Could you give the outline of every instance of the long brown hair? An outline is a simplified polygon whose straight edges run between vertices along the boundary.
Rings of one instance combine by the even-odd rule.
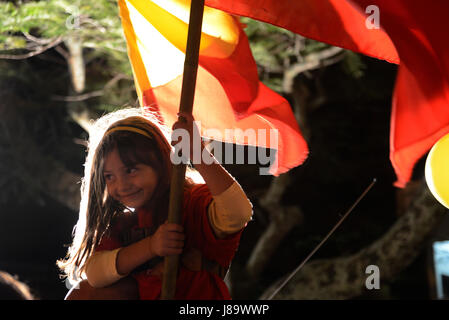
[[[153,215],[153,221],[156,226],[164,222],[167,216],[172,164],[170,160],[170,154],[173,150],[169,142],[170,138],[169,130],[152,114],[146,112],[144,117],[139,109],[127,108],[107,114],[96,121],[89,132],[90,136],[85,166],[85,173],[81,187],[81,201],[78,221],[74,229],[72,245],[69,247],[66,258],[60,260],[56,263],[72,283],[84,278],[85,264],[87,259],[93,252],[115,217],[123,213],[126,209],[123,205],[108,195],[105,181],[103,175],[104,157],[116,147],[122,161],[127,166],[133,166],[139,162],[151,166],[158,174],[158,182],[149,205]],[[187,167],[185,188],[189,188],[195,183],[205,182],[193,169]],[[137,128],[146,134],[121,130],[116,131],[110,130],[119,126],[129,126]]]

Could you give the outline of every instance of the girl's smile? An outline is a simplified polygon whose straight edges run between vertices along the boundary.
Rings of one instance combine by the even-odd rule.
[[[121,199],[122,198],[126,198],[126,199],[130,198],[135,197],[135,196],[140,194],[142,190],[140,190],[138,191],[130,194],[124,195],[119,195]]]
[[[147,204],[151,199],[158,181],[158,177],[157,174],[153,168],[145,164],[139,163],[131,167],[126,166],[121,159],[116,147],[110,153],[106,155],[103,173],[109,195],[127,207],[134,208],[139,208]]]
[[[142,195],[142,191],[144,190],[140,190],[133,193],[125,195],[122,195],[118,194],[118,199],[116,199],[122,203],[129,203],[129,202],[134,200]]]

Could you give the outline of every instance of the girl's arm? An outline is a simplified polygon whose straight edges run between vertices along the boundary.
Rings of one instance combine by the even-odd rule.
[[[252,205],[241,187],[238,183],[221,165],[218,161],[207,149],[201,140],[199,132],[194,122],[193,115],[186,113],[179,113],[179,116],[184,118],[186,122],[177,121],[173,126],[173,130],[180,128],[188,131],[190,139],[190,159],[195,160],[194,165],[195,169],[199,172],[205,181],[214,199],[209,207],[208,212],[209,220],[217,238],[223,238],[242,229],[251,218],[252,214]],[[195,143],[201,147],[199,153],[201,159],[195,159],[193,156]],[[193,141],[193,137],[198,137],[200,141]],[[173,141],[171,145],[175,145],[181,141]],[[193,131],[196,131],[194,136]]]
[[[88,259],[86,267],[86,274],[88,282],[91,286],[96,288],[108,286],[127,275],[136,268],[152,258],[159,256],[163,256],[181,254],[184,242],[183,226],[167,223],[160,226],[154,234],[128,246],[112,250],[108,250],[96,252]]]
[[[108,286],[114,283],[127,275],[135,268],[149,260],[154,256],[150,249],[151,238],[148,237],[126,247],[122,247],[112,250],[104,250],[96,252],[86,261],[86,274],[89,285],[95,288],[100,288]]]
[[[219,195],[213,196],[213,200],[208,207],[208,217],[212,228],[217,238],[220,239],[227,237],[229,235],[237,232],[244,228],[251,219],[253,211],[252,205],[240,185],[235,181],[229,188]]]
[[[245,193],[238,182],[221,166],[215,158],[213,164],[206,164],[202,163],[195,166],[204,179],[213,197],[213,200],[208,209],[208,216],[210,224],[217,238],[221,239],[242,229],[246,226],[247,222],[250,221],[253,213],[252,206]],[[206,148],[204,152],[208,152]],[[212,157],[214,155],[208,154]]]
[[[200,173],[208,187],[212,195],[213,196],[220,195],[232,185],[236,181],[218,161],[205,147],[203,142],[201,140],[201,154],[212,159],[213,162],[211,164],[207,164],[203,162],[194,165],[195,169]]]

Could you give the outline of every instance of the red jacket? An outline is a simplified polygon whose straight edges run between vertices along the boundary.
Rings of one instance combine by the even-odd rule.
[[[199,184],[194,186],[188,191],[184,192],[183,213],[183,224],[186,237],[184,249],[193,248],[198,249],[205,258],[218,263],[226,269],[230,264],[238,247],[241,231],[234,234],[224,239],[217,239],[212,230],[208,218],[207,209],[212,200],[212,196],[206,184]],[[227,286],[219,276],[205,270],[197,271],[191,271],[180,263],[179,267],[175,299],[184,300],[196,300],[231,299]],[[161,276],[151,274],[151,269],[147,270],[134,272],[132,276],[137,280],[139,289],[140,299],[147,300],[160,299],[162,280]],[[112,250],[122,246],[120,239],[120,233],[124,231],[124,226],[119,221],[111,226],[111,231],[108,236],[104,236],[96,250]],[[146,228],[151,227],[151,213],[140,208],[137,212],[137,223],[131,228]]]

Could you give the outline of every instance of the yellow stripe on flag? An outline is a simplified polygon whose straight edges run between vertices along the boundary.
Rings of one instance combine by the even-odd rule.
[[[127,41],[128,53],[131,63],[137,95],[139,96],[140,105],[142,105],[142,96],[143,92],[151,87],[150,83],[147,76],[145,68],[138,49],[137,48],[136,38],[132,24],[130,19],[129,12],[124,0],[118,0],[119,10],[121,18],[123,30]]]
[[[142,106],[142,93],[149,89],[158,87],[166,84],[182,74],[185,56],[188,28],[188,22],[190,11],[190,0],[119,0],[120,15],[128,46],[128,51],[134,74],[137,93]],[[200,51],[200,55],[208,57],[221,58],[228,58],[233,52],[239,39],[239,28],[237,20],[227,13],[211,8],[205,8]]]
[[[190,6],[190,0],[157,0],[153,1],[147,0],[127,0],[126,2],[131,5],[169,41],[182,52],[185,52],[188,29],[188,22]],[[231,15],[221,11],[211,8],[205,7],[200,50],[200,54],[220,58],[228,57],[233,51],[239,39],[239,29]]]
[[[160,9],[149,12],[143,12],[134,6],[131,2],[136,3],[141,1],[125,1],[129,10],[129,14],[136,39],[131,39],[128,41],[134,41],[137,52],[140,56],[143,66],[142,72],[145,72],[146,76],[149,80],[151,87],[145,87],[143,91],[160,86],[164,85],[182,74],[184,65],[185,53],[179,49],[176,45],[159,31],[145,14],[158,15],[160,11],[166,12],[155,5],[152,6]],[[177,26],[173,22],[177,21],[179,26],[183,27],[184,23],[171,15],[168,16],[175,19],[167,21],[167,25]],[[151,3],[151,1],[144,1],[147,3]],[[151,5],[149,9],[154,9]]]
[[[217,57],[218,58],[226,58],[232,53],[239,38],[239,29],[234,18],[229,14],[219,10],[205,6],[204,11],[202,27],[202,34],[200,52],[201,55]],[[189,19],[191,0],[151,0],[160,7],[169,12],[188,25]]]

